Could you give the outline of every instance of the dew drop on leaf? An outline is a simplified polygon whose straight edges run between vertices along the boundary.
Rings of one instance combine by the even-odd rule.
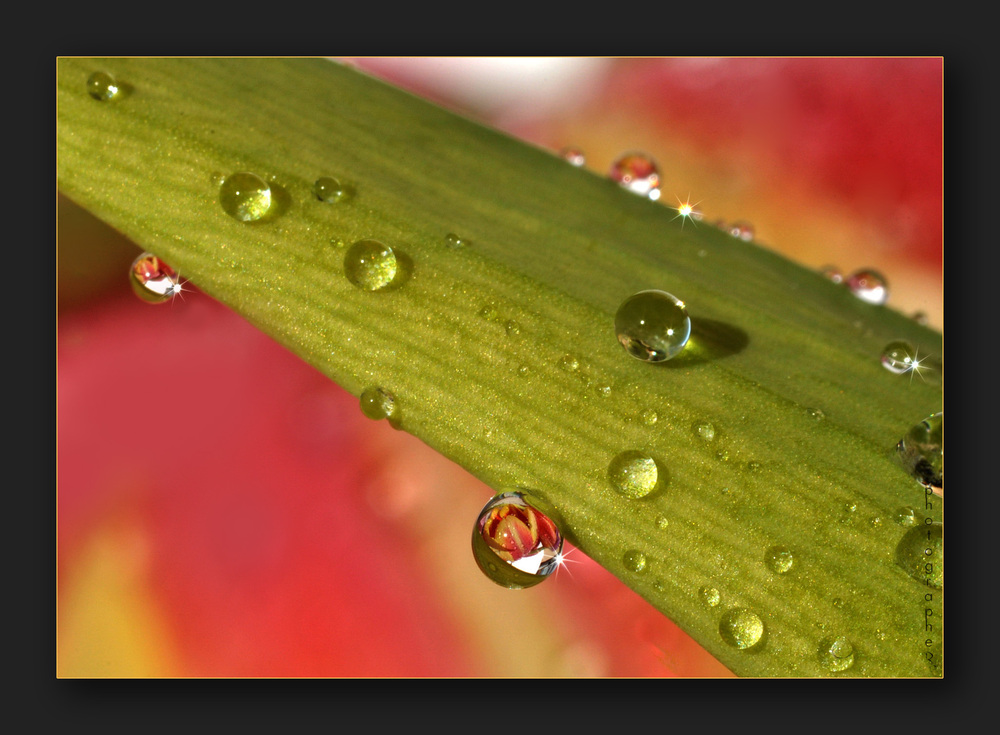
[[[629,450],[619,454],[609,463],[608,476],[612,486],[617,492],[628,498],[637,499],[645,497],[657,489],[660,483],[660,469],[655,459],[642,452],[634,450]]]
[[[490,500],[481,511],[473,529],[472,546],[475,561],[487,577],[497,584],[510,589],[521,589],[537,585],[555,571],[561,562],[563,539],[554,521],[538,507],[539,501],[530,490],[513,490],[500,493]]]
[[[902,374],[914,369],[916,365],[916,356],[914,348],[910,343],[900,340],[896,340],[889,343],[883,348],[880,360],[883,367],[893,373],[898,374]]]
[[[919,522],[917,514],[914,508],[910,507],[902,507],[896,511],[895,517],[898,524],[905,527],[910,528],[916,526]]]
[[[943,524],[935,522],[918,525],[907,530],[897,545],[895,556],[896,562],[908,575],[930,587],[941,589],[943,585]]]
[[[457,235],[453,233],[448,233],[445,237],[445,242],[449,247],[457,249],[469,246],[471,243],[468,239],[461,238]]]
[[[390,247],[378,241],[365,239],[354,243],[345,254],[344,263],[345,274],[350,282],[358,288],[367,291],[378,291],[390,285],[397,276],[398,266],[396,255]]]
[[[618,341],[629,354],[638,359],[649,362],[660,362],[671,359],[679,353],[688,342],[691,332],[691,322],[684,303],[669,293],[658,290],[645,290],[630,296],[619,307],[615,316],[615,330]]]
[[[172,268],[156,256],[149,253],[143,253],[133,261],[129,273],[131,285],[134,293],[142,300],[148,303],[157,304],[168,302],[182,290],[178,276]]]
[[[846,285],[855,296],[862,300],[872,304],[879,305],[885,304],[888,298],[888,287],[886,279],[877,271],[870,269],[862,269],[851,274],[846,281]]]
[[[743,221],[737,221],[728,225],[727,229],[730,235],[744,241],[752,241],[755,235],[755,231],[753,227],[750,223]]]
[[[837,266],[831,265],[827,265],[819,268],[819,273],[829,280],[836,284],[840,284],[843,283],[844,277],[843,273]]]
[[[765,561],[769,569],[778,574],[784,574],[790,571],[794,564],[794,557],[792,552],[787,547],[781,546],[773,546],[766,551],[765,556]]]
[[[585,155],[579,148],[568,146],[561,150],[559,155],[574,166],[581,167],[585,165]]]
[[[726,643],[740,649],[747,649],[752,648],[760,643],[764,637],[765,627],[763,622],[759,616],[751,610],[743,608],[735,608],[726,612],[720,621],[719,630],[721,636]]]
[[[313,191],[318,200],[330,203],[335,203],[340,201],[346,196],[346,190],[339,180],[333,177],[325,176],[317,179],[314,184]]]
[[[716,433],[714,425],[711,422],[703,421],[694,424],[694,433],[700,438],[706,441],[711,441],[715,439]]]
[[[660,197],[660,177],[657,165],[652,158],[644,154],[636,152],[629,152],[621,156],[613,162],[609,172],[609,177],[621,186],[637,194],[656,200]]]
[[[818,649],[818,659],[821,666],[828,671],[835,672],[843,671],[850,668],[854,662],[854,648],[849,640],[842,636],[824,638],[820,643]]]
[[[364,390],[360,397],[360,407],[364,415],[373,420],[389,419],[391,421],[397,417],[398,409],[396,400],[392,393],[379,387],[371,387]]]
[[[897,453],[907,471],[924,486],[936,490],[943,491],[943,412],[939,412],[928,417],[912,427],[897,445]]]
[[[706,586],[699,589],[699,597],[706,606],[713,607],[719,605],[721,598],[719,591],[716,587]]]
[[[249,222],[257,221],[265,217],[270,210],[272,202],[272,194],[270,186],[260,177],[250,172],[238,172],[226,177],[220,186],[219,197],[220,204],[225,212],[232,217],[240,221]]]
[[[110,101],[115,99],[119,96],[121,89],[117,81],[108,73],[101,71],[96,71],[89,76],[86,84],[89,95],[93,98],[100,101]]]
[[[637,573],[641,573],[647,568],[647,560],[645,554],[638,550],[628,550],[623,557],[623,563],[628,570]]]

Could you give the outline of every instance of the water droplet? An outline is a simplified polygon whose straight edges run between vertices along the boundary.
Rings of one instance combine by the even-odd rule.
[[[656,200],[660,195],[660,178],[658,168],[653,159],[641,153],[632,152],[623,155],[613,162],[609,172],[609,177],[621,186],[637,194]]]
[[[725,449],[721,449],[716,452],[716,458],[720,461],[729,461],[729,451]]]
[[[222,173],[217,171],[213,171],[209,176],[209,183],[215,187],[219,187],[223,183],[225,179],[225,175]]]
[[[510,336],[514,336],[520,334],[520,325],[514,320],[508,320],[505,325],[505,329],[506,333]]]
[[[493,582],[510,589],[522,589],[538,584],[555,571],[560,564],[563,540],[554,522],[538,508],[540,501],[529,490],[504,491],[490,500],[481,511],[473,530],[472,541],[473,554],[478,566]]]
[[[656,521],[657,528],[662,529],[660,530],[666,529],[669,525],[669,519],[664,516],[660,516]]]
[[[652,409],[644,409],[639,417],[642,423],[648,426],[652,426],[656,424],[659,418],[657,412]]]
[[[525,377],[531,373],[531,369],[526,365],[520,365],[517,371],[520,376]]]
[[[747,470],[751,472],[757,472],[761,470],[762,466],[760,462],[756,461],[748,461],[746,465]]]
[[[836,284],[840,284],[843,283],[844,277],[842,271],[837,267],[833,265],[826,265],[819,269],[819,273],[829,280]]]
[[[460,237],[452,232],[445,235],[445,242],[447,246],[458,249],[469,246],[473,243],[468,240]]]
[[[153,254],[143,253],[133,261],[130,270],[130,283],[135,294],[145,302],[156,304],[165,303],[181,292],[182,288],[179,282],[179,278],[173,269]]]
[[[821,420],[825,418],[825,413],[820,409],[816,408],[807,409],[809,413],[815,420]]]
[[[679,353],[688,342],[691,331],[691,322],[684,303],[669,293],[657,290],[645,290],[632,295],[621,304],[615,315],[615,329],[618,340],[629,354],[638,359],[649,362],[661,362],[670,359]]]
[[[917,514],[914,508],[908,507],[904,507],[896,510],[896,521],[899,525],[910,528],[916,526],[919,522]]]
[[[272,201],[272,194],[270,186],[261,178],[255,174],[247,172],[239,172],[228,176],[222,183],[220,187],[219,200],[224,211],[235,219],[245,222],[259,221],[269,212]]]
[[[619,454],[609,464],[608,473],[609,479],[614,489],[624,496],[635,499],[643,498],[656,490],[660,483],[660,472],[658,464],[653,458],[642,452],[633,450],[629,450]]]
[[[630,550],[623,555],[623,562],[626,568],[631,571],[637,573],[643,572],[646,568],[647,564],[646,556],[640,551],[636,550]]]
[[[360,240],[352,245],[345,255],[344,266],[346,276],[353,285],[365,291],[378,291],[392,283],[398,273],[398,265],[396,255],[390,247],[374,240]]]
[[[925,326],[929,324],[929,317],[925,312],[921,311],[917,311],[912,314],[911,318],[919,324]]]
[[[854,513],[857,509],[857,504],[853,502],[847,502],[844,507],[845,512],[850,513]]]
[[[917,423],[897,444],[897,452],[907,471],[926,487],[943,491],[943,412],[938,412]]]
[[[781,546],[774,546],[767,550],[765,557],[766,564],[771,570],[777,574],[784,574],[788,572],[792,569],[794,562],[794,558],[793,554],[787,547]]]
[[[744,221],[740,221],[729,224],[727,228],[730,235],[745,241],[751,241],[754,239],[755,233],[753,226],[749,223]]]
[[[332,246],[338,249],[342,249],[346,246],[346,242],[344,239],[337,237],[332,237],[329,242]]]
[[[832,672],[838,672],[850,668],[854,662],[854,647],[846,637],[827,637],[820,642],[818,650],[818,658],[821,665],[826,669]]]
[[[335,203],[340,201],[346,196],[346,189],[337,178],[325,176],[317,179],[314,184],[313,191],[316,197],[321,201],[331,203]]]
[[[832,600],[832,606],[837,609],[841,609],[844,605],[842,598],[837,597]]]
[[[759,644],[764,636],[765,628],[762,620],[756,613],[744,608],[735,608],[730,610],[722,617],[719,627],[720,634],[726,643],[740,649],[749,649]]]
[[[884,631],[880,629],[876,629],[875,634],[876,638],[880,641],[884,641],[886,639],[886,635]]]
[[[888,370],[896,374],[901,374],[914,369],[916,362],[916,356],[914,348],[910,343],[901,340],[897,340],[887,344],[883,349],[881,356],[881,364]]]
[[[121,89],[117,81],[108,73],[102,71],[98,71],[91,74],[87,81],[87,90],[90,96],[99,101],[109,101],[113,100],[119,96]]]
[[[855,296],[869,303],[879,305],[885,304],[888,298],[887,280],[879,272],[869,269],[864,269],[855,272],[846,280],[846,285]]]
[[[717,588],[706,586],[699,589],[699,596],[704,604],[709,607],[715,607],[720,603],[721,597]]]
[[[565,372],[576,372],[579,368],[579,362],[577,358],[571,355],[565,355],[560,358],[559,365]]]
[[[573,147],[565,147],[560,152],[560,156],[574,166],[581,167],[585,165],[585,158],[584,154],[580,149]]]
[[[610,385],[599,385],[595,387],[595,392],[599,395],[603,397],[608,397],[612,394],[612,389]]]
[[[697,422],[693,427],[696,434],[702,439],[707,441],[711,441],[715,439],[716,431],[714,425],[709,422]]]
[[[896,562],[909,576],[937,589],[941,589],[943,585],[943,527],[941,523],[934,522],[929,524],[925,523],[909,529],[903,536],[896,548]]]
[[[366,417],[375,420],[389,419],[391,422],[397,415],[397,405],[395,397],[389,392],[379,387],[371,387],[364,390],[360,397],[360,406],[363,413]]]

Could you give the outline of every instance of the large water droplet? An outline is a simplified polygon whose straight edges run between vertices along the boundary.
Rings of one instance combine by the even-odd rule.
[[[765,561],[768,567],[776,574],[784,574],[788,572],[792,569],[794,562],[794,557],[792,552],[787,547],[781,546],[774,546],[767,550],[765,557]]]
[[[563,539],[554,522],[538,508],[540,501],[527,490],[513,490],[500,493],[488,502],[480,513],[472,533],[472,548],[477,565],[493,582],[510,589],[522,589],[536,585],[556,570],[560,563]]]
[[[98,71],[91,74],[87,81],[87,90],[90,96],[99,101],[110,101],[116,99],[121,92],[121,88],[118,82],[108,73],[102,71]]]
[[[846,281],[846,285],[855,296],[869,303],[879,305],[885,304],[888,298],[888,288],[886,278],[876,271],[871,269],[863,269],[853,273]]]
[[[915,350],[911,344],[905,341],[897,340],[887,344],[883,349],[880,360],[882,365],[888,370],[896,374],[901,374],[914,369],[917,363]]]
[[[375,420],[389,419],[391,421],[396,417],[398,410],[396,399],[390,392],[378,387],[371,387],[364,390],[360,397],[360,407],[364,415],[369,418]]]
[[[730,610],[722,617],[719,627],[720,635],[726,643],[740,649],[749,649],[759,644],[764,636],[765,628],[763,621],[757,614],[745,608],[735,608]]]
[[[896,548],[896,562],[909,576],[937,589],[941,589],[943,585],[943,524],[934,522],[929,524],[925,523],[909,529],[903,536]]]
[[[349,281],[358,288],[368,291],[377,291],[384,288],[394,281],[398,271],[397,257],[390,247],[374,240],[362,240],[353,244],[345,255],[344,264],[345,273]]]
[[[560,152],[560,156],[574,166],[581,167],[585,165],[585,158],[584,154],[580,149],[573,147],[565,147]]]
[[[630,571],[637,573],[643,572],[646,568],[647,564],[647,560],[645,554],[638,550],[630,550],[623,555],[623,562],[626,568]]]
[[[324,176],[317,179],[314,184],[313,191],[316,197],[321,201],[331,203],[335,203],[341,201],[346,195],[346,189],[339,180],[333,177]]]
[[[617,455],[609,464],[608,473],[609,479],[613,488],[622,495],[635,499],[643,498],[656,490],[660,483],[660,469],[656,461],[648,455],[640,451],[630,450]]]
[[[637,293],[626,299],[619,307],[615,316],[615,329],[618,340],[629,354],[641,360],[651,362],[662,362],[676,356],[688,342],[691,332],[691,322],[684,303],[669,293],[657,290],[646,290]]]
[[[658,168],[654,160],[645,154],[634,152],[623,155],[613,162],[609,172],[609,177],[623,187],[637,194],[656,200],[660,195],[660,178]]]
[[[173,269],[153,254],[143,253],[133,261],[129,274],[130,278],[130,283],[135,294],[145,302],[156,304],[165,303],[181,292],[182,288],[179,282],[179,278]]]
[[[219,201],[224,211],[235,219],[245,222],[259,221],[269,212],[272,202],[272,194],[270,186],[261,178],[255,174],[248,172],[238,172],[227,177],[220,186]]]
[[[943,412],[938,412],[923,420],[910,429],[897,445],[897,452],[906,470],[923,485],[943,492]]]
[[[832,672],[844,671],[852,666],[854,662],[854,647],[846,637],[839,637],[827,637],[820,642],[818,650],[818,658],[822,667]]]

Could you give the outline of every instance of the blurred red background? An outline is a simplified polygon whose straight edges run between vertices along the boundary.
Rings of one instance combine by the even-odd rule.
[[[481,575],[468,548],[472,522],[492,491],[412,437],[364,418],[354,398],[213,300],[193,290],[166,305],[150,306],[132,296],[125,273],[139,249],[61,197],[58,215],[58,676],[209,676],[459,677],[472,676],[729,676],[728,671],[637,595],[577,551],[557,577],[525,592],[501,589]],[[877,268],[889,278],[890,306],[942,325],[942,62],[940,58],[746,59],[351,59],[356,66],[553,152],[570,145],[583,149],[587,167],[603,175],[618,153],[644,150],[660,163],[664,207],[689,198],[704,213],[703,228],[716,219],[750,221],[758,242],[810,267]]]

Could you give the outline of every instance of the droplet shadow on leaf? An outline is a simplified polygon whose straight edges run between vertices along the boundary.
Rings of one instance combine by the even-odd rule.
[[[285,214],[292,207],[292,199],[287,190],[279,184],[273,181],[268,181],[268,185],[271,193],[271,203],[265,215],[254,222],[270,222]]]
[[[668,368],[690,367],[690,366],[724,358],[743,351],[749,343],[749,338],[746,332],[728,323],[704,318],[691,317],[691,335],[687,344],[682,352],[674,358],[658,364]]]

